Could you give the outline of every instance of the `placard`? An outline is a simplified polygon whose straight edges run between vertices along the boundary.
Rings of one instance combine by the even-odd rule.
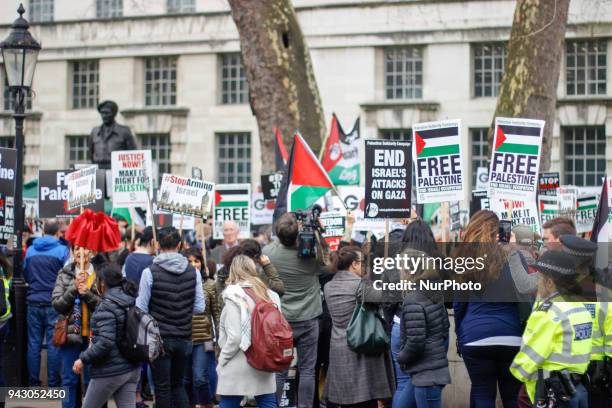
[[[346,219],[345,214],[339,211],[330,211],[321,213],[320,218],[325,230],[321,235],[328,244],[332,251],[336,251],[345,232]]]
[[[250,184],[246,183],[242,184],[218,184],[215,188],[215,200],[213,230],[213,239],[223,239],[223,224],[227,221],[234,221],[240,230],[239,238],[250,238],[250,217],[251,197]]]
[[[447,201],[458,201],[464,199],[464,188],[461,151],[460,120],[447,120],[443,121],[422,123],[413,125],[413,140],[412,157],[415,164],[416,174],[416,196],[418,204],[431,203],[437,203]]]
[[[17,163],[17,151],[14,149],[4,148],[0,148],[0,194],[2,194],[6,197],[13,197],[15,193],[15,187]]]
[[[78,216],[80,212],[79,208],[69,210],[67,201],[68,199],[67,176],[73,170],[40,170],[38,179],[39,183],[38,190],[38,209],[40,218],[65,218]],[[96,201],[92,204],[84,206],[94,211],[104,211],[104,200],[105,170],[97,170],[96,175],[96,186],[95,195]]]
[[[461,213],[460,204],[457,200],[449,204],[449,213],[450,227],[450,231],[459,231],[462,225],[461,222]]]
[[[481,210],[490,209],[490,200],[488,196],[488,192],[485,190],[476,190],[472,191],[472,195],[470,205],[470,216],[473,216],[474,213]]]
[[[92,166],[69,173],[66,177],[67,181],[66,182],[68,190],[68,210],[71,210],[84,207],[94,203],[96,199],[96,175],[97,167]]]
[[[501,220],[508,220],[510,207],[512,204],[512,214],[511,216],[512,226],[519,225],[519,224],[528,225],[534,232],[539,233],[540,231],[540,221],[538,213],[538,209],[535,201],[531,202],[527,202],[518,200],[510,200],[490,199],[491,210],[495,212]]]
[[[377,139],[365,139],[365,162],[366,176],[365,199],[365,218],[410,218],[411,210],[411,142],[407,141],[396,141]]]
[[[275,173],[263,174],[261,177],[261,188],[263,193],[264,199],[268,200],[272,200],[277,198],[281,187],[283,176],[283,172],[273,172]]]
[[[10,239],[16,240],[14,225],[14,204],[13,197],[3,197],[2,200],[4,203],[4,209],[3,213],[4,221],[2,225],[0,225],[0,245],[7,245]]]
[[[561,215],[560,210],[559,198],[556,196],[538,196],[538,204],[540,215],[541,224],[544,225],[547,221],[558,217]]]
[[[595,219],[599,201],[599,194],[581,194],[577,197],[576,208],[576,228],[578,233],[582,233],[591,232],[592,230]]]
[[[560,186],[560,177],[559,172],[548,172],[539,174],[538,195],[553,196],[557,195],[557,190]]]
[[[478,167],[477,169],[475,190],[488,190],[489,180],[489,171],[487,167]]]
[[[6,203],[6,196],[5,196],[2,194],[0,194],[0,226],[1,226],[5,225],[5,221]]]
[[[177,214],[190,215],[201,218],[210,213],[213,200],[214,183],[164,173],[157,198],[157,206],[158,210]]]
[[[538,174],[540,162],[540,153],[544,124],[543,120],[502,118],[495,118],[495,136],[489,175],[489,189],[491,197],[502,199],[511,199],[525,201],[535,201],[538,184]]]
[[[149,197],[153,197],[152,183],[153,174],[151,152],[150,150],[131,150],[127,151],[113,151],[111,154],[112,201],[115,208],[125,208],[138,207],[147,208]]]
[[[251,198],[251,225],[265,225],[273,223],[273,215],[275,207],[275,200],[265,200],[262,192],[253,192]]]

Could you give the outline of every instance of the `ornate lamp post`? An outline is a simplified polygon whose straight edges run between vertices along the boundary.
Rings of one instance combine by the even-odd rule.
[[[10,94],[14,96],[15,142],[17,154],[16,182],[14,200],[14,214],[15,232],[17,239],[17,246],[14,254],[13,265],[14,272],[13,285],[15,296],[15,307],[16,331],[15,336],[17,360],[17,380],[23,386],[27,385],[26,355],[27,351],[26,300],[26,284],[23,278],[22,255],[22,234],[24,223],[23,192],[23,170],[24,140],[23,127],[25,116],[26,97],[31,87],[38,56],[41,46],[33,37],[28,30],[30,25],[23,17],[25,10],[21,3],[18,9],[19,18],[14,21],[11,31],[6,39],[0,43]]]

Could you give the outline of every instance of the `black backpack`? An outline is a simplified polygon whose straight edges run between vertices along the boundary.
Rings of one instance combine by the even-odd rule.
[[[118,347],[123,357],[132,362],[143,362],[152,363],[163,351],[163,344],[156,320],[149,314],[135,306],[124,307],[120,306],[126,311],[126,315],[123,336],[117,340]],[[112,301],[116,304],[119,303]]]

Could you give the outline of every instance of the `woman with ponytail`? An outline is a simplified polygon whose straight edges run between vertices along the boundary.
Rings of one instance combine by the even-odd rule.
[[[280,300],[278,295],[267,287],[258,276],[255,263],[252,259],[245,255],[238,255],[232,260],[223,296],[225,306],[221,312],[219,334],[219,342],[220,350],[217,370],[218,374],[218,382],[217,393],[221,396],[219,408],[238,408],[243,397],[247,395],[254,396],[260,408],[272,408],[277,407],[275,373],[258,370],[249,365],[244,352],[248,349],[251,343],[250,331],[251,314],[255,306],[254,300],[245,292],[246,287],[252,289],[259,301],[274,302],[280,309]]]
[[[91,339],[89,347],[81,353],[79,359],[74,363],[73,371],[79,375],[84,364],[91,364],[90,375],[91,379],[83,403],[83,408],[98,408],[103,406],[110,398],[114,399],[117,408],[134,408],[136,401],[136,388],[140,372],[140,364],[131,362],[124,357],[117,346],[119,339],[123,338],[128,308],[134,305],[137,292],[135,285],[123,277],[120,268],[112,264],[105,264],[97,271],[96,284],[102,299],[91,318]]]

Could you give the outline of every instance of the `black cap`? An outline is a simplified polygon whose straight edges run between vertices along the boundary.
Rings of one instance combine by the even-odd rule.
[[[543,253],[536,262],[534,266],[539,271],[545,275],[550,276],[562,276],[569,277],[577,275],[576,258],[566,252],[549,250]]]
[[[579,258],[578,261],[580,262],[586,260],[583,258],[592,258],[595,254],[597,250],[597,244],[577,236],[569,234],[565,234],[560,236],[560,241],[563,246],[562,249],[563,252]]]
[[[114,115],[116,115],[118,111],[118,104],[113,101],[109,100],[105,100],[105,101],[100,102],[97,107],[98,112],[100,112],[102,108],[103,108],[108,105],[112,111]]]

